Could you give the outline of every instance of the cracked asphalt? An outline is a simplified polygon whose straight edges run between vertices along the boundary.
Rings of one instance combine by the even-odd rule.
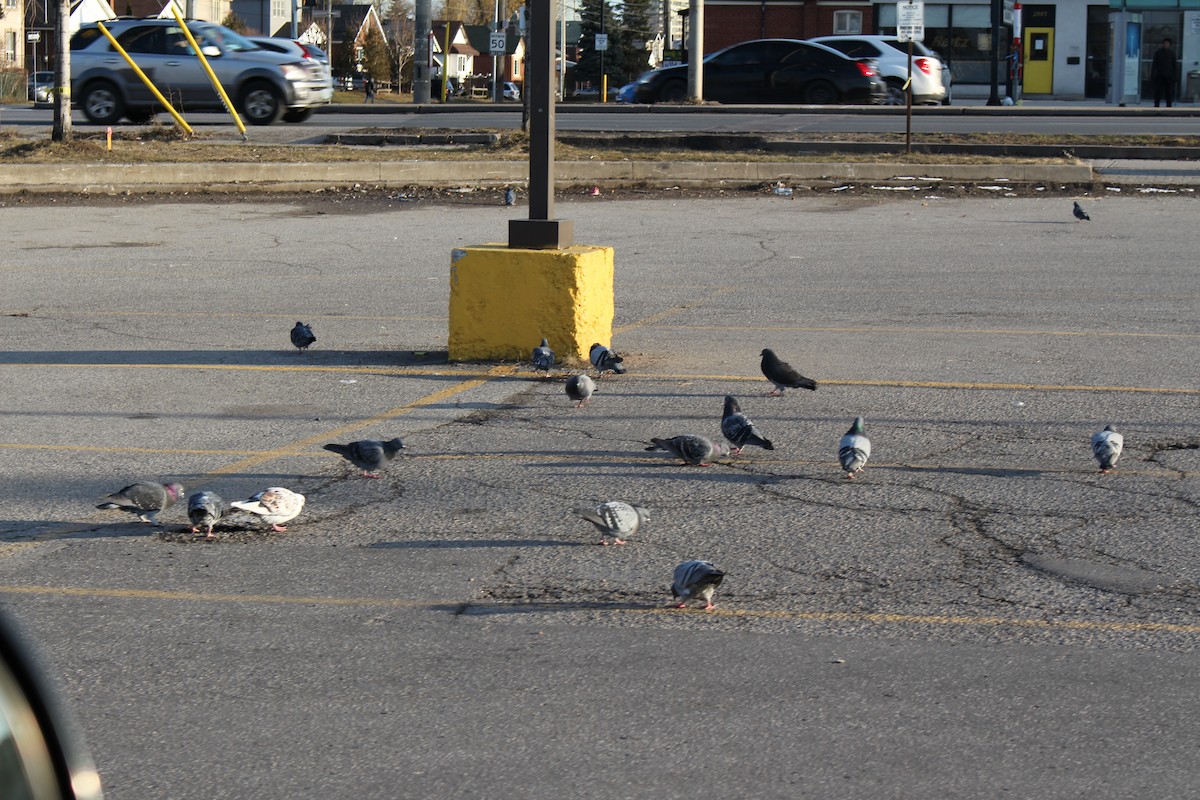
[[[751,797],[1190,796],[1200,735],[1194,656],[1200,637],[1200,434],[1195,203],[1179,196],[1086,198],[1092,224],[1075,224],[1069,198],[763,197],[559,201],[579,240],[616,248],[616,348],[631,371],[600,379],[590,406],[576,410],[562,392],[569,367],[542,378],[523,365],[445,363],[449,257],[453,247],[501,240],[515,208],[411,203],[383,193],[363,195],[349,214],[322,195],[196,201],[20,204],[0,209],[5,292],[0,296],[4,427],[0,437],[0,606],[37,639],[90,740],[110,797],[687,797],[701,781],[712,793]],[[305,493],[308,505],[283,535],[240,516],[219,522],[215,542],[189,533],[178,506],[154,529],[93,508],[97,497],[135,480],[173,480],[235,500],[276,484]],[[650,437],[694,433],[717,439],[723,395],[732,394],[775,446],[697,469],[644,449]],[[711,613],[668,608],[671,569],[689,558],[708,558],[728,573]],[[614,498],[648,507],[651,521],[625,547],[607,546],[570,510]],[[408,447],[379,480],[366,480],[321,444],[400,435]],[[757,355],[768,346],[821,386],[768,398]],[[874,448],[864,474],[848,482],[836,466],[837,440],[860,414]],[[1115,474],[1098,474],[1088,437],[1108,423],[1126,436]],[[319,341],[304,355],[287,345],[294,320],[311,322]]]

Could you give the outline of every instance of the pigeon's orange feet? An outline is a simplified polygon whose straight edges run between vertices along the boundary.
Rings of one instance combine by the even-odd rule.
[[[674,606],[677,609],[682,609],[686,608],[686,603],[682,602]]]
[[[272,529],[276,532],[286,532],[288,527],[276,524],[272,524]]]
[[[710,602],[705,606],[704,610],[708,611],[712,610],[716,606]]]

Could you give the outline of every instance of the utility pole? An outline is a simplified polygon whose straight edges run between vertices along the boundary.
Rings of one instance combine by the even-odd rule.
[[[991,20],[990,43],[991,50],[990,71],[990,93],[987,106],[999,106],[1001,102],[999,95],[999,61],[1000,29],[1002,18],[1002,0],[991,0]]]
[[[54,32],[57,54],[55,69],[54,104],[54,118],[52,130],[52,141],[59,142],[69,141],[72,134],[71,114],[69,24],[71,9],[71,0],[60,0],[56,5]]]
[[[414,39],[413,88],[413,104],[429,104],[431,100],[430,57],[429,39],[431,23],[431,0],[415,0]]]
[[[687,38],[688,56],[688,97],[695,102],[700,102],[703,98],[703,52],[704,4],[703,0],[690,0],[688,19],[688,34]]]

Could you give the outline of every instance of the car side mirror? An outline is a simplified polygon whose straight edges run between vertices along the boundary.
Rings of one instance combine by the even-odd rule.
[[[0,617],[0,796],[8,800],[103,800],[100,780],[90,757],[80,745],[64,709],[57,701],[49,686],[40,676],[45,674],[13,627]]]
[[[222,55],[222,51],[215,45],[204,45],[201,49],[202,53],[207,57],[217,57]]]

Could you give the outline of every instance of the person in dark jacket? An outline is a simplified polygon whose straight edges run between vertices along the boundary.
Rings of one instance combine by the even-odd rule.
[[[1171,38],[1165,38],[1161,46],[1155,53],[1151,65],[1150,76],[1154,97],[1154,105],[1157,109],[1160,105],[1160,100],[1165,97],[1166,104],[1168,108],[1172,107],[1178,71],[1178,63],[1175,55],[1171,48],[1172,42]]]

